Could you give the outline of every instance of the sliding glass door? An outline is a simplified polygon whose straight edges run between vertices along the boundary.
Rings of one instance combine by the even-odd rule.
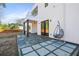
[[[41,34],[47,36],[49,35],[49,21],[47,20],[43,21],[41,23]]]

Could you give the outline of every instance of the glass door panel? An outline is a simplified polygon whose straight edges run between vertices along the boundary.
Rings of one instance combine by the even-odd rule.
[[[41,23],[41,34],[44,35],[48,36],[49,32],[49,21],[47,20],[43,21]]]

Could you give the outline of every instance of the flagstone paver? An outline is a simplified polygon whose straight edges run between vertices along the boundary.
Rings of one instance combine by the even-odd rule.
[[[23,39],[23,35],[21,38],[20,35],[18,40],[17,38],[18,48],[20,45],[20,49],[19,47],[21,53],[23,53],[20,55],[25,56],[57,56],[55,55],[60,56],[68,56],[72,54],[72,52],[75,52],[77,47],[79,47],[79,46],[74,44],[70,44],[70,43],[57,40],[52,38],[51,40],[50,38],[48,39],[47,37],[35,35],[31,35],[28,37],[24,36],[25,39]],[[26,46],[24,47],[21,46]],[[26,43],[25,44],[25,42],[26,42]]]

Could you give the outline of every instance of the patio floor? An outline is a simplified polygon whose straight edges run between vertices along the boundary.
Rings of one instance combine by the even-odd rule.
[[[66,42],[65,42],[51,38],[43,36],[40,36],[35,34],[31,34],[29,35],[31,36],[27,37],[23,35],[18,35],[17,37],[17,41],[18,47],[19,55],[26,56],[66,56],[77,55],[78,49],[79,51],[79,46],[77,45]]]

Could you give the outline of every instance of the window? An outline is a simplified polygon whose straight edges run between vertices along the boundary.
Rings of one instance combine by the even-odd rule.
[[[49,6],[48,5],[48,3],[45,3],[45,7]]]

